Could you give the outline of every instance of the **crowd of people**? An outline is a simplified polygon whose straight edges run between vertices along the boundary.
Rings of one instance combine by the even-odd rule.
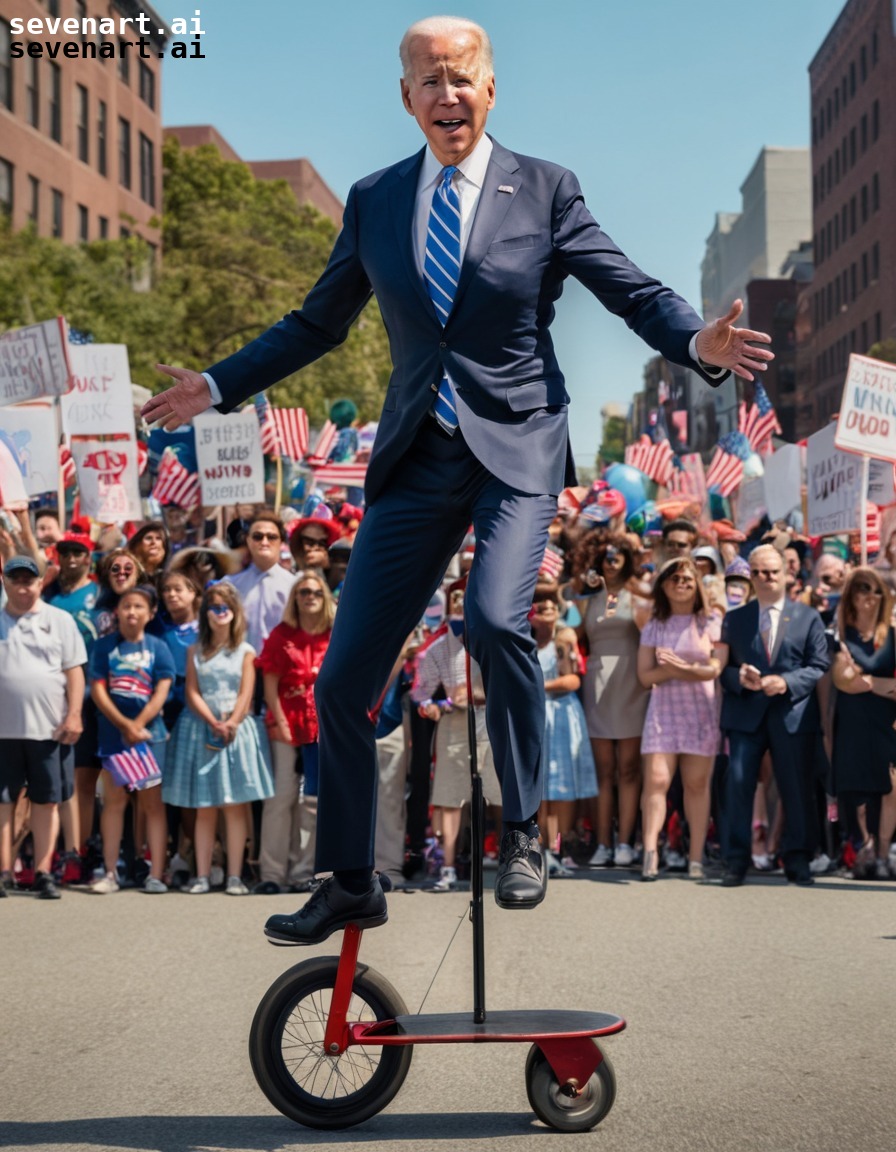
[[[665,520],[660,533],[640,537],[588,499],[561,502],[529,613],[533,640],[545,683],[544,794],[538,820],[551,876],[568,877],[601,867],[624,868],[648,882],[670,872],[738,887],[750,873],[782,871],[788,881],[805,886],[828,870],[882,880],[895,875],[896,653],[893,626],[896,541],[891,540],[873,567],[852,563],[838,541],[810,542],[780,524],[746,537],[725,520],[699,526],[685,516]],[[2,588],[0,635],[0,898],[17,887],[49,900],[71,883],[105,896],[135,884],[148,893],[274,893],[315,889],[318,771],[315,684],[328,644],[361,510],[336,498],[308,511],[239,506],[224,531],[200,530],[198,539],[167,531],[173,516],[120,528],[22,512],[0,529]],[[463,885],[469,870],[469,738],[472,730],[488,808],[487,865],[496,857],[501,794],[486,728],[482,678],[464,649],[464,596],[477,550],[470,534],[397,660],[372,717],[380,768],[375,865],[393,883],[441,892]]]

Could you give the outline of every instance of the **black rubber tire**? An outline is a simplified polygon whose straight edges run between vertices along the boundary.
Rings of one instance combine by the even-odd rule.
[[[250,1032],[250,1058],[255,1078],[268,1100],[285,1116],[306,1126],[319,1129],[342,1129],[361,1123],[383,1109],[398,1092],[408,1072],[412,1056],[412,1046],[351,1046],[341,1056],[328,1057],[323,1049],[323,1037],[338,965],[337,957],[323,957],[298,964],[276,980],[257,1007]],[[399,994],[381,975],[363,965],[357,967],[348,1016],[349,1022],[383,1020],[408,1013]]]
[[[615,1072],[606,1054],[577,1097],[568,1097],[562,1091],[553,1070],[539,1047],[534,1044],[529,1050],[525,1071],[527,1095],[532,1109],[545,1124],[561,1132],[581,1132],[590,1130],[603,1120],[613,1106],[616,1094]]]

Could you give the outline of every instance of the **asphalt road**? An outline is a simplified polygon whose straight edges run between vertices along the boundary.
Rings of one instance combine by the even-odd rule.
[[[533,913],[501,913],[489,899],[486,910],[489,1008],[573,1008],[615,1012],[628,1018],[629,1030],[604,1042],[618,1077],[618,1098],[608,1117],[590,1134],[564,1136],[542,1126],[528,1108],[523,1073],[527,1045],[418,1046],[404,1087],[388,1109],[359,1128],[333,1134],[303,1129],[275,1112],[257,1088],[247,1058],[247,1036],[256,1004],[272,981],[291,963],[336,951],[333,940],[315,949],[279,949],[266,944],[259,929],[268,914],[293,908],[295,897],[149,896],[132,890],[101,898],[72,890],[54,904],[17,894],[0,905],[0,1149],[65,1152],[240,1150],[271,1152],[306,1147],[411,1152],[580,1148],[633,1152],[844,1152],[890,1152],[896,1130],[896,1092],[893,1087],[896,1009],[896,885],[825,878],[812,889],[797,889],[776,878],[757,878],[736,891],[668,876],[648,886],[627,873],[612,871],[552,882],[546,903]],[[458,922],[463,921],[426,1001],[426,1012],[462,1010],[471,1004],[471,947],[465,894],[393,893],[388,925],[365,934],[360,958],[386,975],[416,1012]]]

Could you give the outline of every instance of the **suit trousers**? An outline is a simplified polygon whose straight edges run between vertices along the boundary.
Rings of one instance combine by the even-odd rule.
[[[300,794],[300,778],[296,771],[296,747],[272,739],[271,745],[275,794],[263,801],[259,853],[259,873],[262,881],[271,881],[282,887],[304,883],[313,877],[315,843],[317,797]]]
[[[786,870],[801,870],[806,868],[815,850],[814,782],[812,753],[815,741],[815,733],[788,733],[785,727],[783,710],[770,707],[756,730],[749,732],[728,730],[729,760],[722,792],[723,800],[722,842],[723,858],[730,869],[743,874],[750,864],[753,804],[762,756],[770,749],[774,772],[784,813],[784,830],[780,847]]]
[[[515,821],[531,818],[542,799],[541,752],[545,714],[543,678],[528,620],[533,590],[556,507],[556,496],[524,494],[496,478],[472,454],[459,430],[450,438],[427,415],[411,447],[363,518],[354,544],[329,645],[315,688],[320,735],[320,784],[316,867],[318,871],[373,867],[378,758],[370,717],[407,637],[416,626],[472,522],[477,542],[465,599],[465,623],[472,656],[480,664],[486,693],[486,720],[502,790],[505,819]]]

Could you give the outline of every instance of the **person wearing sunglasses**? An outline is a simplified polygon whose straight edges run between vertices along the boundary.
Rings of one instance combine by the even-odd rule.
[[[809,868],[818,840],[814,767],[816,743],[820,736],[820,713],[815,687],[831,664],[822,618],[814,608],[787,598],[785,565],[781,554],[773,545],[759,545],[749,556],[750,572],[756,599],[726,614],[722,628],[722,642],[728,646],[728,659],[722,673],[723,699],[721,725],[729,740],[729,762],[722,790],[723,887],[741,886],[751,859],[751,827],[754,798],[762,756],[768,749],[786,817],[780,848],[788,881],[805,887],[813,882]]]
[[[691,879],[704,879],[703,854],[710,813],[710,785],[714,760],[720,742],[716,685],[726,653],[720,642],[720,620],[709,612],[701,577],[695,562],[688,557],[668,559],[657,576],[652,615],[642,632],[638,657],[638,679],[651,692],[641,745],[643,759],[642,826],[644,854],[641,880],[652,881],[658,877],[658,839],[667,815],[667,796],[677,768],[681,771],[685,811],[690,834],[688,874]]]
[[[246,640],[257,652],[261,652],[267,638],[280,621],[294,583],[294,577],[279,564],[281,545],[286,538],[282,521],[271,508],[259,508],[252,514],[246,538],[250,562],[245,569],[227,578],[240,594],[246,618]]]
[[[832,758],[833,785],[850,837],[859,844],[853,871],[854,878],[890,879],[889,850],[896,824],[896,730],[896,650],[891,619],[893,599],[878,570],[861,566],[850,575],[843,590],[837,618],[839,645],[833,664],[833,683],[838,690],[834,704]]]
[[[137,558],[124,548],[117,548],[107,553],[100,564],[97,571],[98,595],[94,609],[95,615],[95,624],[99,638],[118,630],[115,609],[119,599],[124,592],[147,582],[142,565]]]
[[[314,569],[302,570],[294,580],[280,623],[271,632],[255,664],[263,677],[267,724],[274,768],[274,795],[265,801],[262,816],[259,859],[261,884],[274,885],[283,890],[308,891],[312,888],[316,842],[318,722],[313,689],[329,642],[337,606],[321,574]],[[297,772],[301,773],[301,784],[297,787]]]
[[[338,522],[332,519],[326,520],[316,517],[303,517],[290,526],[289,546],[299,571],[310,569],[317,569],[326,577],[330,565],[329,548],[342,537],[342,529]]]

